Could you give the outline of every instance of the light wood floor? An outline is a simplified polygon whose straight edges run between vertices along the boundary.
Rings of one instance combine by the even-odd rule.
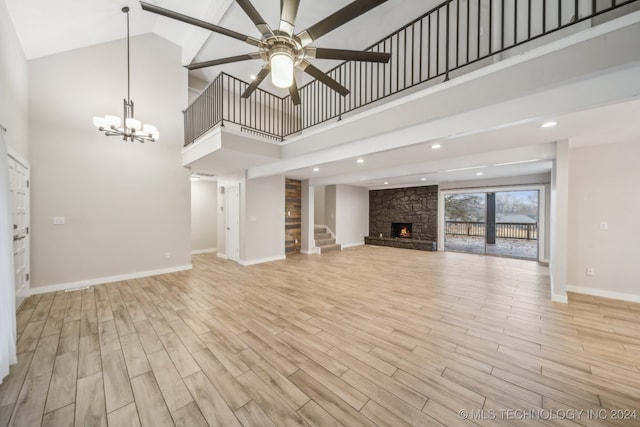
[[[630,411],[640,409],[640,305],[571,294],[568,306],[550,302],[548,269],[533,262],[453,253],[434,253],[366,246],[318,256],[295,256],[281,262],[245,267],[207,255],[195,256],[193,271],[109,284],[69,293],[53,293],[29,297],[18,313],[19,359],[0,389],[0,426],[166,426],[264,426],[315,425],[321,426],[542,425],[640,425],[640,418]],[[502,412],[506,409],[537,411],[542,420],[524,419],[526,412]],[[473,411],[465,422],[459,410]]]

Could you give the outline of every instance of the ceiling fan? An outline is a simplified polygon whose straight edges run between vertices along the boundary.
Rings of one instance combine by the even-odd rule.
[[[190,70],[254,59],[262,59],[265,63],[255,79],[242,94],[242,98],[248,98],[268,75],[272,73],[272,81],[275,86],[289,89],[292,101],[296,105],[300,105],[300,98],[294,74],[294,67],[308,74],[343,96],[348,95],[350,91],[345,87],[309,62],[313,58],[387,63],[391,57],[390,53],[309,47],[309,45],[320,37],[387,1],[388,0],[356,0],[301,32],[294,34],[295,22],[300,0],[281,0],[280,24],[278,30],[273,30],[265,21],[249,0],[235,0],[253,22],[262,35],[261,40],[201,20],[141,1],[143,10],[203,28],[247,43],[258,48],[257,52],[191,64],[186,67]]]

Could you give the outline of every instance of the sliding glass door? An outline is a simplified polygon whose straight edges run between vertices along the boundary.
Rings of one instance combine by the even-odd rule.
[[[517,191],[453,193],[444,195],[445,211],[445,250],[538,260],[539,190],[519,190]]]

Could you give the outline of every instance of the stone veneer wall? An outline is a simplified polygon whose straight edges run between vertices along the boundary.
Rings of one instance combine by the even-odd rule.
[[[412,222],[412,240],[417,240],[437,242],[438,187],[439,186],[423,186],[421,187],[414,187],[379,190],[371,190],[369,196],[370,205],[369,212],[369,237],[379,237],[381,232],[384,238],[390,238],[391,222]]]

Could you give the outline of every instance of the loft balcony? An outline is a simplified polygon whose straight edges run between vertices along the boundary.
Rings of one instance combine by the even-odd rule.
[[[224,73],[220,74],[184,112],[185,147],[183,165],[220,174],[257,167],[260,175],[260,165],[280,160],[289,155],[305,153],[305,149],[288,145],[307,139],[317,142],[321,133],[328,140],[312,150],[347,141],[346,137],[335,137],[337,127],[359,131],[361,138],[409,127],[478,106],[507,101],[512,97],[527,94],[565,82],[602,73],[604,69],[624,69],[626,64],[636,61],[628,53],[636,50],[639,1],[591,0],[450,0],[443,3],[366,49],[371,51],[392,53],[388,65],[346,61],[326,73],[351,91],[345,98],[315,80],[299,88],[301,104],[295,107],[289,96],[281,97],[261,89],[256,90],[248,99],[240,98],[249,83]],[[560,58],[572,58],[568,51],[594,48],[597,37],[621,29],[616,26],[582,39],[576,35],[626,15],[635,17],[623,26],[631,33],[621,34],[621,45],[610,51],[598,51],[600,57],[588,64],[571,63]],[[512,73],[529,73],[531,81],[518,81],[517,86],[507,87],[515,82],[505,77],[503,88],[494,78],[504,73],[508,67]],[[469,104],[453,106],[447,104],[446,92],[469,90]],[[375,111],[383,109],[399,120],[375,120]],[[544,61],[555,55],[559,58],[554,70],[544,70]],[[469,86],[461,77],[465,75],[473,76],[476,86]],[[486,89],[492,74],[491,93]],[[544,51],[546,45],[553,46],[553,50]],[[592,103],[604,102],[593,98]]]

